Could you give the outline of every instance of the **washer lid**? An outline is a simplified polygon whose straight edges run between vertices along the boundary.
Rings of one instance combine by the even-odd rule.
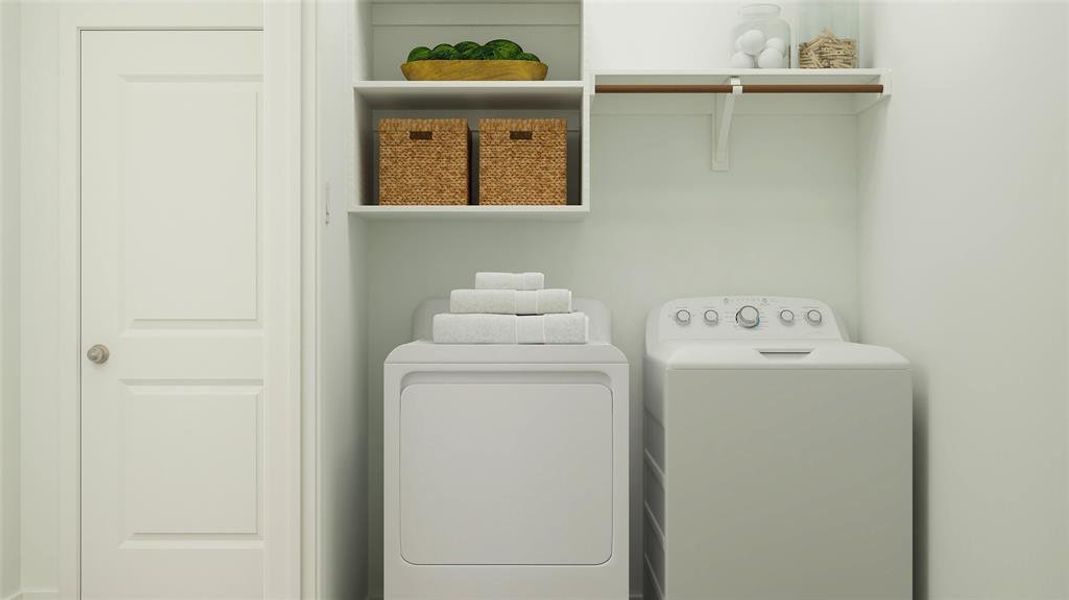
[[[895,351],[885,347],[833,341],[816,341],[809,343],[796,341],[782,342],[771,341],[759,342],[724,341],[720,342],[682,342],[676,341],[661,344],[648,350],[648,359],[661,363],[667,370],[755,369],[885,369],[904,370],[909,368],[909,362]]]

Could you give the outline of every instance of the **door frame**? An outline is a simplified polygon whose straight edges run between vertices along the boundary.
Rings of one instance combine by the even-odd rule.
[[[302,383],[302,363],[314,358],[314,345],[302,345],[302,323],[314,306],[303,289],[315,282],[302,272],[316,240],[301,235],[305,204],[315,200],[302,193],[301,170],[302,31],[300,2],[232,0],[187,3],[179,2],[94,2],[66,3],[59,9],[58,70],[59,79],[58,150],[56,169],[59,196],[56,225],[59,235],[59,305],[58,324],[60,353],[54,363],[60,391],[58,432],[59,474],[59,598],[81,597],[80,539],[81,514],[81,343],[80,160],[80,41],[83,30],[262,30],[264,57],[264,196],[279,207],[278,197],[294,198],[284,240],[273,239],[288,246],[282,289],[269,292],[283,293],[291,310],[280,332],[282,358],[290,367],[275,381],[288,397],[300,398],[288,416],[285,431],[273,432],[282,449],[275,458],[279,470],[286,473],[285,502],[280,508],[285,537],[295,541],[291,544],[276,544],[265,549],[265,594],[271,597],[299,597],[302,589],[315,591],[315,555],[302,555],[302,546],[314,547],[315,526],[302,537],[302,495],[305,509],[315,508],[315,497],[307,498],[308,483],[302,477],[302,460],[315,442],[302,434],[302,417],[315,419],[314,387]],[[310,579],[310,588],[302,584],[302,578]]]

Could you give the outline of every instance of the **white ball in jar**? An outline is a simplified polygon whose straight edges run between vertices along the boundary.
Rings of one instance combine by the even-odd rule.
[[[784,65],[784,55],[774,48],[767,48],[761,52],[757,59],[757,63],[758,67],[767,69],[778,68],[782,68]]]
[[[754,68],[754,58],[744,52],[737,52],[732,55],[730,62],[730,65],[735,68]]]
[[[766,41],[764,33],[756,29],[752,29],[743,33],[737,40],[742,51],[753,56],[757,56],[764,50]]]
[[[787,46],[786,42],[782,38],[776,37],[771,37],[766,42],[766,48],[774,48],[780,52],[780,54],[786,54]]]

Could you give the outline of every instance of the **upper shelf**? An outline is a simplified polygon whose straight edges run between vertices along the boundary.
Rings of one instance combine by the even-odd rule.
[[[354,90],[358,98],[366,101],[369,108],[410,109],[506,109],[510,108],[541,109],[576,108],[581,104],[585,84],[581,81],[359,81],[354,84]]]
[[[658,96],[670,95],[677,100],[685,96],[704,104],[713,115],[711,133],[713,144],[711,166],[716,172],[729,170],[731,126],[736,109],[736,99],[748,96],[764,97],[765,108],[797,110],[798,100],[781,101],[777,98],[808,97],[823,111],[830,110],[834,113],[858,114],[890,95],[890,72],[882,69],[717,69],[700,71],[653,71],[596,73],[593,77],[593,91],[600,104],[606,103],[619,109],[627,96],[643,98],[638,104],[663,105]],[[609,101],[607,97],[615,97],[615,101]]]
[[[671,95],[676,98],[671,105],[678,110],[686,110],[686,106],[695,107],[708,101],[701,99],[713,95],[720,97],[761,97],[759,104],[747,104],[748,108],[768,113],[787,110],[793,113],[832,114],[858,114],[891,95],[891,72],[884,69],[725,69],[665,71],[615,71],[594,73],[592,89],[595,98],[617,98],[614,102],[601,101],[599,110],[618,108],[627,96],[637,96],[653,100],[655,96]],[[683,96],[690,96],[692,101],[681,104]],[[629,110],[634,108],[628,101]]]
[[[544,220],[548,221],[581,219],[589,213],[589,205],[549,205],[545,206],[527,205],[480,205],[446,206],[421,205],[401,206],[362,205],[351,207],[349,212],[366,219],[383,220],[413,220],[451,218],[462,219],[511,220],[517,219]]]
[[[732,77],[738,77],[744,88],[748,85],[759,86],[798,86],[798,93],[836,93],[835,89],[826,86],[883,86],[881,94],[889,93],[890,70],[885,69],[713,69],[709,70],[610,71],[595,73],[594,78],[595,93],[609,93],[613,91],[612,86],[652,86],[666,88],[662,90],[651,89],[649,93],[665,92],[678,93],[679,90],[668,89],[683,86],[728,86],[723,91],[703,93],[731,93],[730,85]],[[844,87],[842,91],[849,93],[859,93]]]

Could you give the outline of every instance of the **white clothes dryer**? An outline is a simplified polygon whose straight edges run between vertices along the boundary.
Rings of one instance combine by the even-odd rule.
[[[624,599],[628,597],[628,365],[623,353],[611,344],[609,312],[600,302],[576,299],[574,308],[589,315],[591,343],[582,345],[446,345],[429,342],[433,314],[449,311],[447,301],[428,301],[415,313],[415,341],[397,347],[384,364],[384,595],[386,600]]]

